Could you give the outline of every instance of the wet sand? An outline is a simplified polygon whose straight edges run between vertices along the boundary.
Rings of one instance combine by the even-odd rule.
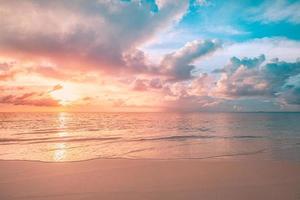
[[[260,199],[264,200],[271,199],[289,200],[300,199],[300,163],[287,161],[247,160],[212,159],[202,160],[142,160],[108,159],[98,159],[89,161],[65,163],[50,163],[27,161],[0,161],[0,200],[28,199],[38,199],[73,200],[82,199],[86,200],[103,199],[120,199],[124,200],[157,199],[203,199],[207,200],[214,199],[250,199]]]

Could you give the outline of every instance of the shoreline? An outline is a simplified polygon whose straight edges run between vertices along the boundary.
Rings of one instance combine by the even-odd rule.
[[[223,160],[221,159],[230,160],[235,160],[254,159],[258,159],[255,156],[265,153],[265,149],[258,149],[260,150],[249,152],[238,153],[226,154],[222,154],[213,156],[201,157],[178,158],[148,158],[120,157],[99,157],[82,160],[77,160],[57,161],[48,161],[40,160],[12,159],[4,160],[6,159],[0,159],[0,162],[4,161],[18,161],[31,162],[52,163],[74,163],[91,161],[98,160],[133,160],[140,161],[138,160],[145,161],[178,161],[199,160]],[[288,160],[292,162],[296,162],[298,161]],[[269,160],[275,161],[277,161],[273,159]]]
[[[0,161],[0,200],[21,199],[62,199],[66,200],[91,199],[209,199],[300,199],[300,162],[290,161],[259,160],[249,159],[197,159],[170,160],[124,159],[100,159],[102,158],[85,161],[62,162],[20,161]]]

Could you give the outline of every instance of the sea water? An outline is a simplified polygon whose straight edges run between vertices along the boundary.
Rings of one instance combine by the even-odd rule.
[[[63,161],[76,161],[100,158],[111,159],[117,158],[128,159],[263,159],[300,161],[300,113],[0,113],[0,160],[35,160],[52,162]]]

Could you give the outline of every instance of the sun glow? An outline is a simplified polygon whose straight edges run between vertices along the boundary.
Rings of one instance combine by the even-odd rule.
[[[59,102],[62,106],[66,106],[71,104],[77,100],[79,99],[79,95],[76,92],[75,88],[68,85],[66,85],[61,88],[63,89],[53,91],[51,92],[51,96],[55,99],[59,101]]]

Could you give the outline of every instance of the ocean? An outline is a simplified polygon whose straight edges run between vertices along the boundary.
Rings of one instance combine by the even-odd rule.
[[[119,158],[127,159],[248,159],[292,160],[300,162],[300,113],[0,113],[0,160],[34,160],[50,162],[77,161],[100,158],[109,159]]]

